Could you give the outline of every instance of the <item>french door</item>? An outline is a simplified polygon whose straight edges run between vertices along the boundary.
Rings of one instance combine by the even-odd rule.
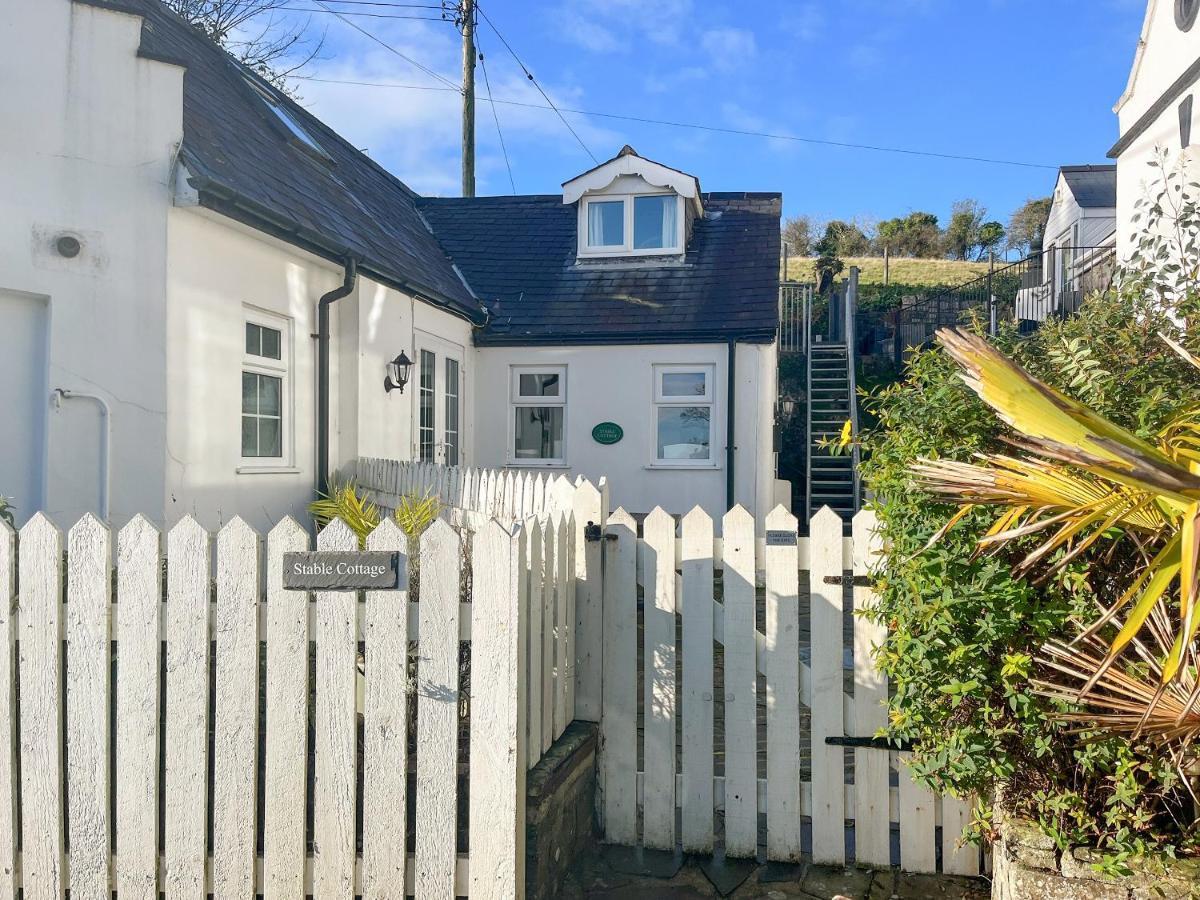
[[[465,464],[462,444],[465,376],[462,347],[417,331],[416,339],[415,416],[413,457],[418,460],[452,466]]]

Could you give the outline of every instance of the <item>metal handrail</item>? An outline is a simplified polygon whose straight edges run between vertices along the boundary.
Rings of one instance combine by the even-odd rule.
[[[807,531],[811,516],[812,494],[812,353],[811,327],[812,307],[815,291],[806,291],[803,300],[804,312],[803,341],[806,369],[805,389],[806,393],[805,412],[806,416],[805,439],[805,501],[804,518]]]
[[[851,431],[851,441],[853,488],[853,512],[857,513],[861,507],[861,478],[859,470],[860,456],[858,443],[859,429],[859,419],[857,401],[856,368],[855,360],[857,355],[856,323],[859,271],[858,267],[851,267],[845,294],[845,335]]]

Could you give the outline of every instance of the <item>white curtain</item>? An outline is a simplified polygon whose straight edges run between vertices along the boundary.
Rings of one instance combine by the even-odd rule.
[[[676,227],[678,203],[673,195],[662,199],[663,214],[662,219],[662,248],[674,247],[676,240]]]

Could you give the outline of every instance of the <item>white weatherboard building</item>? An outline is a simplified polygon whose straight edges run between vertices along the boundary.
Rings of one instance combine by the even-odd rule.
[[[8,34],[21,34],[0,56],[0,188],[0,405],[7,418],[0,449],[0,495],[13,497],[19,522],[42,508],[62,525],[91,510],[121,524],[140,511],[168,525],[189,512],[210,527],[239,514],[260,528],[286,512],[302,517],[321,474],[363,455],[611,478],[614,502],[638,513],[660,504],[678,513],[698,504],[716,516],[738,501],[762,516],[775,497],[773,430],[779,194],[704,194],[696,178],[626,150],[548,196],[443,200],[420,197],[320,122],[215,48],[153,0],[47,0],[34,4],[5,4],[0,18]]]
[[[1200,89],[1200,0],[1149,0],[1128,83],[1114,110],[1119,117],[1120,138],[1107,155],[1117,160],[1117,183],[1118,255],[1125,259],[1134,248],[1134,237],[1143,225],[1133,221],[1136,205],[1156,183],[1161,172],[1149,165],[1160,151],[1166,152],[1168,168],[1183,165],[1189,182],[1200,180],[1195,142],[1200,139],[1200,132],[1194,133]]]

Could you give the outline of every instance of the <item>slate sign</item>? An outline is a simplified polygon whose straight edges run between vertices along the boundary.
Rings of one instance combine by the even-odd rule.
[[[765,542],[766,546],[797,546],[797,534],[789,530],[767,530]]]
[[[397,589],[400,576],[400,554],[392,551],[318,551],[284,553],[283,585],[284,589],[339,591],[347,591],[364,589],[377,590]]]

